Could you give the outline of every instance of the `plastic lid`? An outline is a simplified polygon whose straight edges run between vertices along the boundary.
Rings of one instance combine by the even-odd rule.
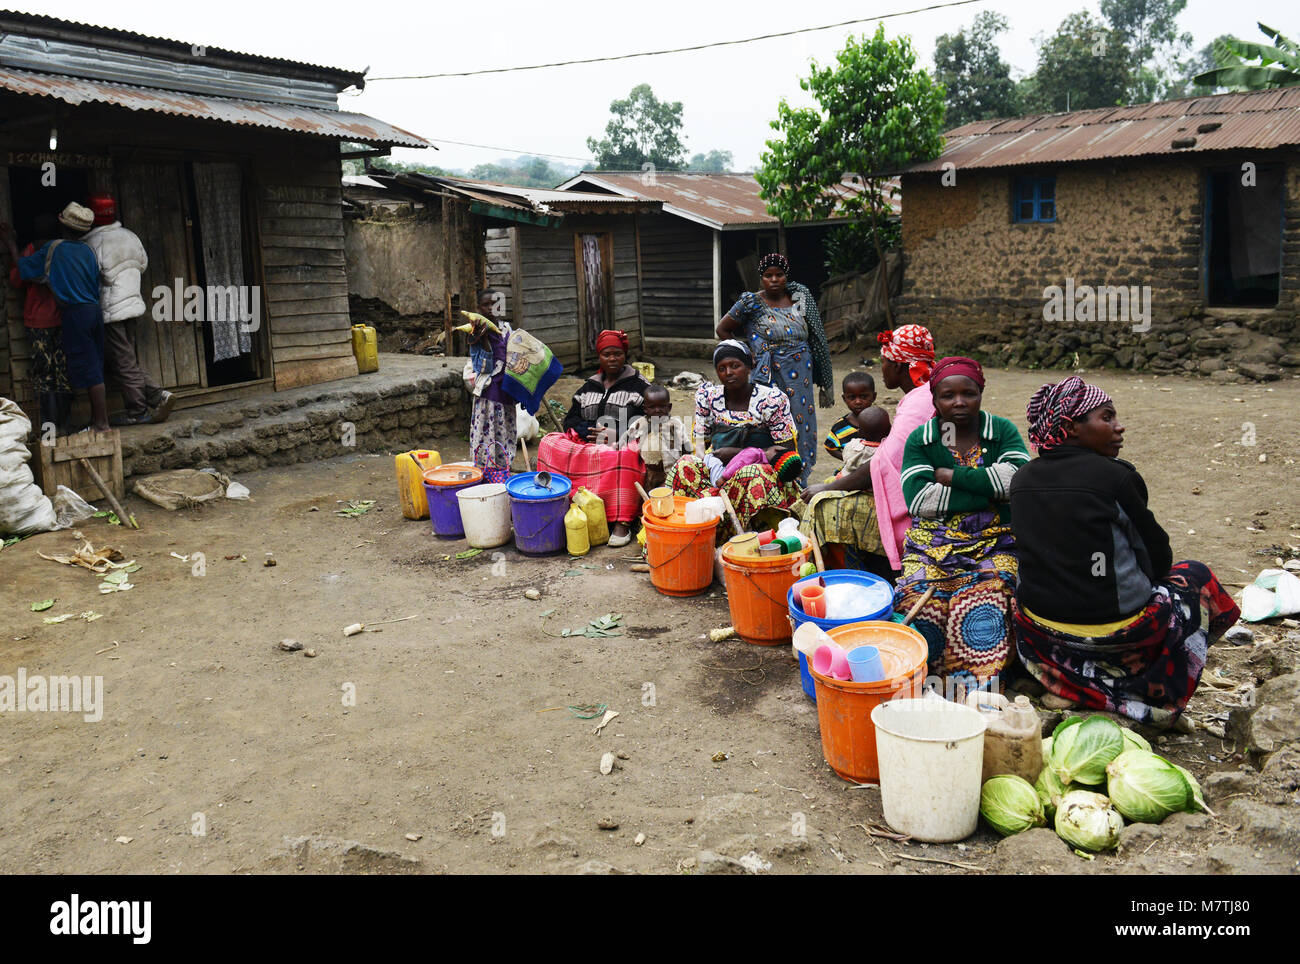
[[[450,464],[427,470],[423,475],[423,479],[426,484],[436,486],[456,486],[474,484],[481,481],[483,476],[482,471],[476,467],[466,465]]]
[[[536,483],[536,472],[528,472],[511,477],[505,485],[511,497],[523,501],[539,501],[568,496],[572,488],[572,482],[565,476],[552,472],[549,488],[544,488]]]

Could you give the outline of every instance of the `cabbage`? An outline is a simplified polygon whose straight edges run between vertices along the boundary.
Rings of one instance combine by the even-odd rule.
[[[980,813],[999,835],[1006,837],[1046,823],[1042,805],[1034,787],[1021,777],[1014,775],[997,775],[985,782],[981,790],[980,803]]]
[[[1124,741],[1124,750],[1137,749],[1144,750],[1149,752],[1153,750],[1150,743],[1133,730],[1126,728],[1121,728]]]
[[[1042,740],[1042,757],[1044,761],[1048,760],[1050,757],[1053,741],[1053,737],[1047,737]]]
[[[1186,812],[1204,812],[1213,814],[1205,802],[1201,787],[1195,777],[1183,767],[1173,764],[1174,766],[1184,778],[1188,786],[1189,793],[1185,808]]]
[[[1123,752],[1106,767],[1108,793],[1116,809],[1126,818],[1132,821],[1146,823],[1158,823],[1171,813],[1185,810],[1190,794],[1190,787],[1176,766],[1158,755],[1146,750],[1131,749]]]
[[[1036,781],[1034,786],[1043,808],[1045,818],[1049,822],[1053,820],[1059,800],[1067,792],[1078,789],[1084,789],[1083,785],[1077,784],[1063,785],[1056,776],[1050,766],[1045,766]]]
[[[1075,790],[1067,793],[1060,799],[1055,818],[1055,829],[1058,835],[1075,847],[1091,851],[1101,851],[1115,848],[1118,844],[1120,832],[1123,826],[1123,819],[1120,813],[1112,807],[1109,798],[1104,795],[1084,790]]]
[[[1123,729],[1106,717],[1094,716],[1078,723],[1068,720],[1055,730],[1050,764],[1062,784],[1077,782],[1100,786],[1106,779],[1106,766],[1124,750]]]

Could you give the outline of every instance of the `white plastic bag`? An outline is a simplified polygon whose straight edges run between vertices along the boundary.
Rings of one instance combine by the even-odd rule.
[[[1242,590],[1242,619],[1249,622],[1258,622],[1275,617],[1292,615],[1300,612],[1300,579],[1290,572],[1280,569],[1265,569],[1254,582]]]
[[[886,584],[876,583],[865,585],[850,583],[837,583],[826,586],[826,619],[840,620],[869,617],[892,603],[892,592]]]
[[[96,508],[81,498],[76,492],[65,486],[59,485],[51,501],[56,517],[57,529],[66,529],[94,515]]]
[[[237,482],[232,481],[226,488],[225,497],[232,500],[248,500],[250,497],[250,489]]]
[[[685,519],[688,524],[703,524],[721,516],[725,510],[725,506],[721,497],[714,496],[697,499],[687,503],[685,510]]]
[[[31,422],[16,403],[8,399],[0,398],[0,536],[23,535],[55,529],[57,522],[55,511],[50,501],[35,484],[32,473],[27,463],[30,457],[25,441],[31,429]]]

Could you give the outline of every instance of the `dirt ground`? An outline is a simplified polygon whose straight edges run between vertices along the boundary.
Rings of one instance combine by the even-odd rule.
[[[773,872],[934,873],[1009,872],[1043,866],[1078,873],[1295,871],[1296,843],[1251,836],[1225,817],[1178,817],[1120,852],[1085,862],[1047,840],[1041,853],[1012,849],[983,826],[961,845],[922,845],[869,836],[864,827],[883,824],[878,788],[857,788],[837,778],[822,759],[815,708],[802,694],[790,649],[707,642],[705,632],[731,622],[721,588],[691,599],[665,598],[629,568],[630,550],[602,548],[581,559],[523,557],[510,548],[456,560],[466,544],[433,538],[428,524],[401,518],[391,456],[349,455],[316,464],[266,470],[240,478],[254,498],[170,513],[131,497],[142,531],[126,531],[95,518],[79,528],[97,546],[111,544],[142,564],[131,590],[101,596],[97,577],[38,557],[73,548],[70,532],[41,534],[0,552],[0,673],[103,675],[104,718],[93,724],[72,713],[9,713],[0,763],[6,786],[0,808],[0,872],[191,873],[332,871],[417,872],[740,872],[739,857]],[[1178,558],[1200,558],[1236,590],[1278,557],[1300,556],[1300,500],[1296,494],[1300,380],[1228,386],[1203,379],[1101,374],[1129,428],[1124,456],[1140,467]],[[1202,779],[1241,764],[1228,743],[1200,731],[1161,737],[1157,747]],[[1052,372],[990,371],[984,406],[1023,425],[1025,400]],[[1256,645],[1212,649],[1209,670],[1239,683],[1260,678]],[[625,613],[626,636],[594,639],[558,636],[607,612]],[[1220,726],[1234,690],[1202,685],[1191,717]],[[598,735],[567,706],[603,703],[620,714]],[[339,500],[374,499],[375,508],[356,519],[335,515]],[[104,618],[45,625],[43,617],[89,610]],[[343,626],[412,617],[349,638]],[[276,648],[285,636],[317,651],[314,658]],[[1286,629],[1262,628],[1256,641],[1283,646]],[[444,460],[465,456],[464,439],[439,444]],[[1241,850],[1237,864],[1216,863],[1216,847]],[[204,553],[205,574],[175,557]],[[619,755],[611,775],[598,771],[605,752]],[[30,603],[53,597],[53,608],[33,614]],[[857,354],[837,358],[839,375],[854,365]],[[689,394],[675,393],[677,411],[689,412]],[[427,440],[394,438],[395,451]]]

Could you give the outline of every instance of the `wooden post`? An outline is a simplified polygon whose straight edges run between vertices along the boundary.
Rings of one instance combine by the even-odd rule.
[[[713,231],[712,272],[713,321],[715,326],[723,316],[721,279],[722,267],[722,234],[720,228]]]

